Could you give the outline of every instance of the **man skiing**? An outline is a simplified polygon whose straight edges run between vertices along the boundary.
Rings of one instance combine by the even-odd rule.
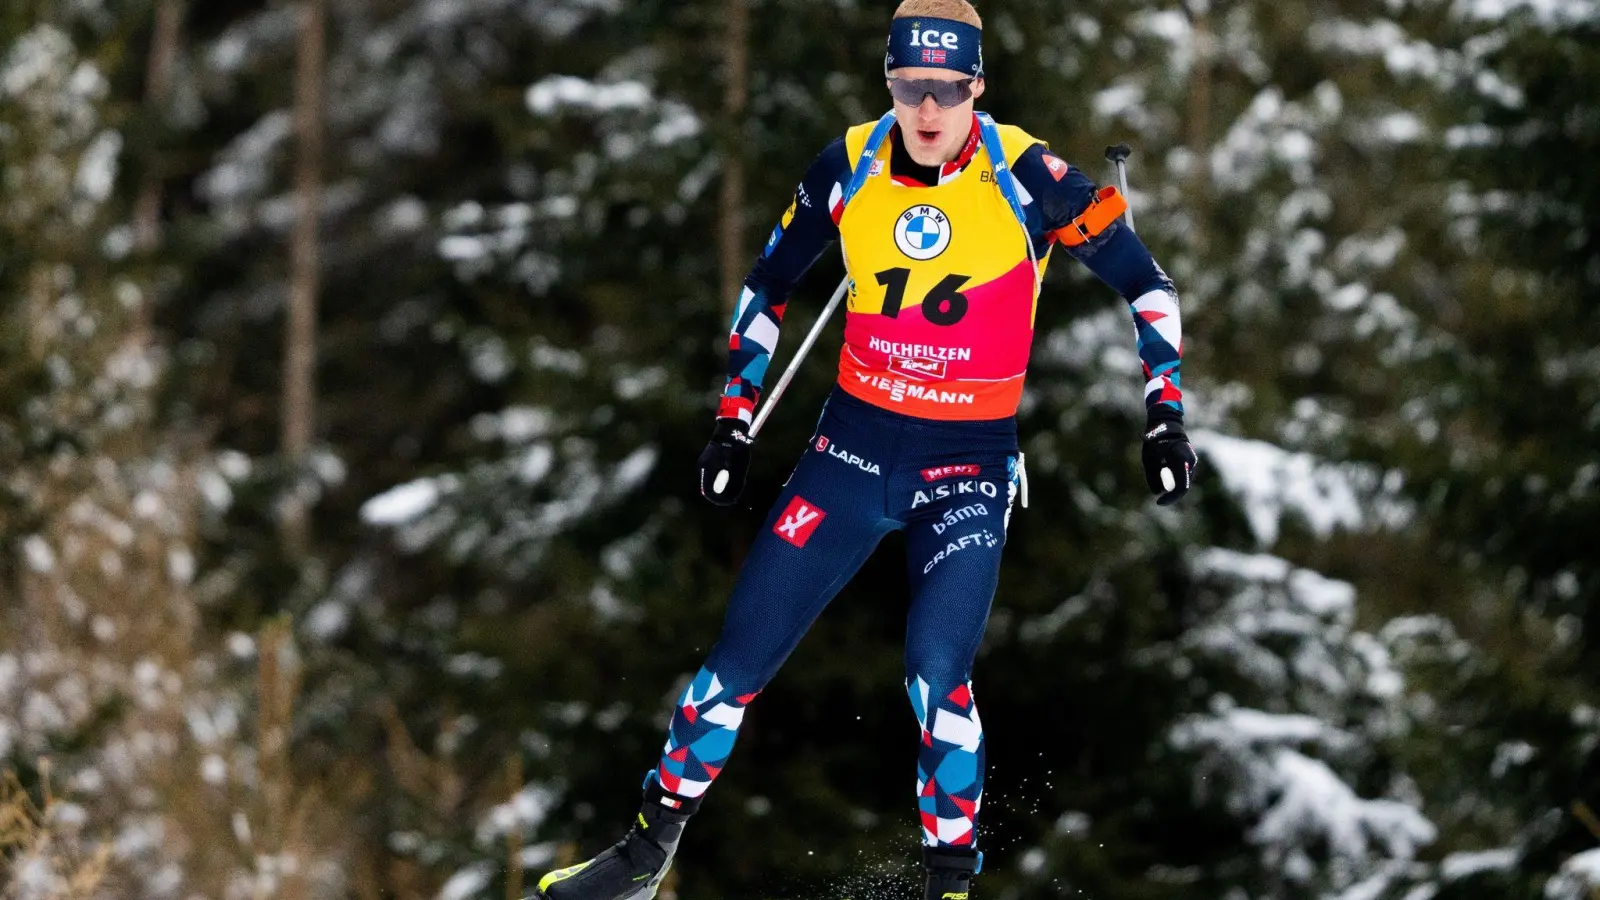
[[[547,900],[649,900],[670,865],[684,826],[727,761],[744,714],[823,609],[891,530],[905,530],[912,603],[907,619],[905,685],[921,730],[916,777],[928,900],[966,900],[970,878],[981,866],[976,830],[984,776],[984,736],[971,680],[972,662],[986,626],[1013,500],[1026,486],[1014,419],[1028,362],[1040,281],[1057,243],[1129,302],[1146,379],[1142,464],[1159,504],[1173,503],[1187,491],[1196,458],[1182,427],[1179,307],[1172,284],[1131,229],[1117,220],[1127,203],[1113,188],[1101,189],[1027,133],[974,112],[974,101],[984,93],[980,16],[966,0],[905,0],[894,13],[884,67],[894,111],[880,121],[852,127],[813,162],[745,282],[732,323],[729,375],[711,440],[699,460],[700,490],[713,504],[732,505],[742,490],[751,451],[750,425],[792,285],[834,239],[841,241],[851,283],[838,381],[813,436],[750,550],[728,605],[722,634],[678,703],[661,757],[645,778],[643,807],[625,838],[592,860],[544,875],[537,888]]]

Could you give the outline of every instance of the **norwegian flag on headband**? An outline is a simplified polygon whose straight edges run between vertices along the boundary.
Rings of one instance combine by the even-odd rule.
[[[945,64],[947,59],[947,54],[945,50],[924,48],[921,52],[921,59],[924,64]]]

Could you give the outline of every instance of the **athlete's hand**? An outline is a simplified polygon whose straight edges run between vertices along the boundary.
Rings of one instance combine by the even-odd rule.
[[[748,425],[738,418],[718,417],[712,437],[698,459],[699,486],[701,494],[712,503],[721,506],[731,506],[736,502],[744,486],[754,439],[749,434]]]
[[[1149,415],[1142,447],[1142,463],[1149,488],[1157,497],[1158,505],[1172,505],[1185,495],[1191,486],[1193,472],[1198,462],[1197,456],[1183,429],[1181,413],[1159,404]]]

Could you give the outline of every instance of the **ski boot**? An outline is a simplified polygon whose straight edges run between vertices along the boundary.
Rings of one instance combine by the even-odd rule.
[[[972,876],[981,870],[982,854],[977,849],[958,847],[930,847],[926,845],[922,847],[924,868],[927,872],[925,900],[968,900],[969,887]]]
[[[643,803],[634,823],[623,839],[591,860],[547,873],[540,879],[535,892],[526,900],[651,900],[670,867],[686,821],[699,807],[700,799],[685,798],[665,791],[653,776],[647,780]]]

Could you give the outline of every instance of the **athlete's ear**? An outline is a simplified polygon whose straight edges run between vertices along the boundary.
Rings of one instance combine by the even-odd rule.
[[[973,100],[981,97],[985,88],[985,82],[984,78],[980,77],[975,79],[971,87]]]

